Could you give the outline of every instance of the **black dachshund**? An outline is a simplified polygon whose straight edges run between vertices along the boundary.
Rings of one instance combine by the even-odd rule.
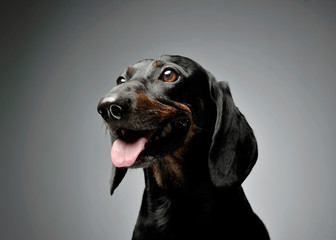
[[[143,60],[129,67],[117,79],[117,85],[102,98],[98,106],[98,110],[111,134],[112,142],[111,158],[114,165],[113,169],[111,191],[111,195],[124,177],[128,168],[143,168],[146,186],[139,215],[133,234],[133,240],[147,239],[166,239],[270,239],[265,226],[253,211],[246,198],[241,185],[252,169],[257,159],[257,143],[251,128],[234,103],[227,83],[216,81],[213,75],[191,59],[180,56],[165,55],[157,59]]]

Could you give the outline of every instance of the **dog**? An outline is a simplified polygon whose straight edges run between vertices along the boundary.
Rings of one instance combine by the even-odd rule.
[[[129,168],[143,168],[145,179],[145,188],[138,218],[133,233],[132,240],[223,239],[269,239],[268,231],[263,223],[253,211],[245,195],[241,185],[251,171],[256,162],[258,154],[255,136],[244,116],[235,105],[227,82],[217,82],[214,76],[199,64],[186,57],[174,55],[164,55],[159,58],[142,60],[127,68],[116,80],[117,85],[100,100],[97,109],[104,121],[111,136],[112,143],[111,156],[113,164],[111,190],[111,196],[124,177]]]

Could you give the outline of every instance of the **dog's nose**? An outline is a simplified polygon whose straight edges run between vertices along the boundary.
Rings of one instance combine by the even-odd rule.
[[[106,121],[119,120],[121,119],[125,111],[124,106],[123,108],[120,104],[109,102],[107,100],[107,102],[102,99],[103,100],[99,103],[97,108],[98,112]]]
[[[105,120],[110,122],[114,121],[123,120],[127,119],[135,108],[136,102],[138,96],[136,93],[136,89],[141,89],[142,85],[139,81],[133,81],[131,82],[119,85],[112,89],[102,98],[97,107],[98,112]]]
[[[109,109],[112,117],[119,120],[120,119],[121,119],[123,111],[123,108],[120,106],[116,104],[112,104]]]

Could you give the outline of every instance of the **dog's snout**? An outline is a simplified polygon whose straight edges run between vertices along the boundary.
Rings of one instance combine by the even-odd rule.
[[[129,81],[131,82],[124,83],[117,86],[112,89],[102,98],[97,107],[98,112],[105,120],[110,122],[114,121],[123,120],[127,119],[130,115],[135,109],[137,104],[137,100],[138,96],[137,91],[142,91],[144,87],[140,81]]]
[[[120,120],[122,117],[125,111],[125,106],[121,106],[121,104],[119,104],[111,102],[106,102],[105,103],[104,98],[98,105],[97,109],[99,114],[107,121]]]

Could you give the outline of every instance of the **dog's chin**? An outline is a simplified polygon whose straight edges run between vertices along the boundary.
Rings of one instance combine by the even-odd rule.
[[[147,168],[159,161],[160,161],[161,157],[157,156],[152,156],[140,154],[140,155],[137,159],[135,163],[132,166],[128,167],[133,169],[139,168]]]

